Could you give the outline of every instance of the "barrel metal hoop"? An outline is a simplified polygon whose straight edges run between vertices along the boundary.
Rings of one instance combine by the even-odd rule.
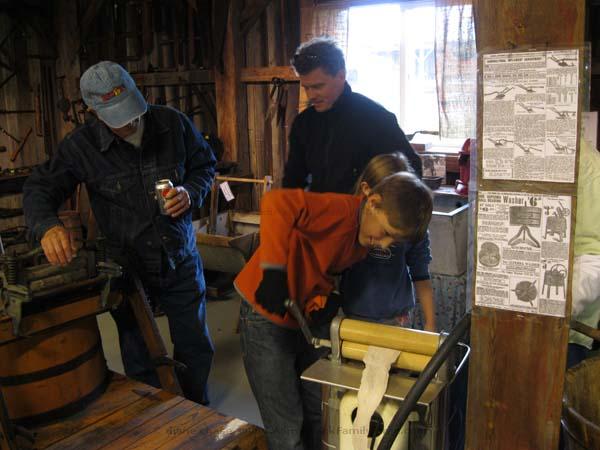
[[[99,340],[95,345],[85,352],[78,356],[62,364],[38,371],[29,373],[3,377],[0,377],[0,386],[13,386],[27,384],[58,376],[71,371],[93,358],[97,353],[101,351],[101,344]]]

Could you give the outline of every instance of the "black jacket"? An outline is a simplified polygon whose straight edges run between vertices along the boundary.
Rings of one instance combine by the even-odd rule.
[[[104,124],[95,119],[74,131],[62,141],[56,155],[33,172],[24,185],[24,211],[31,238],[39,241],[48,229],[60,223],[56,213],[62,203],[72,194],[79,183],[86,183],[91,205],[100,230],[113,248],[130,253],[132,249],[140,258],[145,259],[165,251],[171,264],[176,264],[196,251],[195,235],[191,221],[192,209],[199,207],[210,189],[214,174],[215,159],[211,149],[187,117],[179,111],[166,107],[150,105],[144,117],[145,125],[141,148],[137,149],[111,132]],[[155,181],[169,178],[176,185],[183,185],[191,196],[192,207],[183,215],[175,219],[160,214],[154,190]]]
[[[353,191],[355,183],[371,158],[379,154],[400,151],[406,156],[420,178],[422,171],[421,159],[412,148],[398,124],[395,116],[377,103],[360,94],[353,92],[347,83],[344,91],[330,110],[318,113],[313,107],[309,107],[298,115],[293,123],[289,138],[290,148],[283,179],[283,187],[289,188],[306,187],[315,192],[330,192],[349,193]]]

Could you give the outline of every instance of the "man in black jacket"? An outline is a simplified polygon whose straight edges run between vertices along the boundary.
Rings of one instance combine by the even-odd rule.
[[[307,187],[312,191],[350,193],[362,171],[371,158],[382,153],[402,152],[408,159],[416,173],[421,176],[422,168],[420,159],[410,145],[393,114],[375,102],[360,94],[353,92],[346,81],[345,63],[343,53],[332,40],[325,38],[316,38],[301,45],[291,61],[311,105],[297,116],[293,123],[289,138],[290,150],[284,173],[283,186],[287,188]]]
[[[192,210],[199,207],[212,186],[216,161],[210,147],[185,114],[168,107],[148,105],[129,74],[117,63],[103,61],[89,68],[82,76],[80,82],[82,96],[94,118],[74,131],[63,140],[53,158],[37,168],[25,183],[23,207],[32,240],[39,241],[51,265],[64,265],[72,260],[75,250],[70,234],[57,217],[57,210],[75,190],[78,184],[85,183],[98,226],[107,243],[107,256],[130,270],[133,265],[149,295],[156,299],[168,318],[176,358],[187,366],[179,375],[185,397],[200,403],[208,403],[206,386],[214,351],[206,323],[205,285],[192,222]],[[124,302],[112,314],[117,324],[124,368],[126,375],[158,387],[159,381],[128,303]],[[165,214],[161,214],[154,189],[156,180],[169,178],[175,186],[165,196]]]

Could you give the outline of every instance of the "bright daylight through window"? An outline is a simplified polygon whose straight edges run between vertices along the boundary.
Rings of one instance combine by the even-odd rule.
[[[421,130],[437,131],[439,127],[435,72],[435,8],[432,2],[400,3],[353,7],[349,9],[348,24],[347,63],[348,80],[353,90],[373,99],[395,114],[402,129],[408,134]]]

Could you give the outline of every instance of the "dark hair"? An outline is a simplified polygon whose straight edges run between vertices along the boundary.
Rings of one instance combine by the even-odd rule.
[[[364,182],[371,188],[375,186],[384,178],[394,173],[407,171],[408,172],[414,173],[406,157],[401,152],[395,152],[393,153],[379,154],[372,158],[364,169],[355,186],[354,194],[359,196],[362,192],[361,183]]]
[[[297,49],[295,55],[291,58],[291,63],[295,70],[300,75],[306,75],[319,67],[330,76],[335,76],[341,70],[345,70],[345,64],[344,55],[342,51],[330,37],[317,37],[301,44]]]
[[[426,234],[433,210],[433,195],[429,188],[414,174],[407,172],[399,172],[388,176],[382,180],[372,189],[371,194],[379,194],[382,198],[379,208],[386,214],[391,227],[408,232],[411,242],[418,242],[424,239]]]

